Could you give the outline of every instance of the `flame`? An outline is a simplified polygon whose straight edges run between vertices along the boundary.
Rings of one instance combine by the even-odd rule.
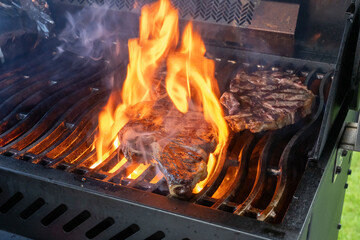
[[[157,183],[164,177],[162,173],[160,172],[158,172],[155,176],[150,182],[152,184],[156,184]]]
[[[140,164],[131,174],[126,177],[129,179],[135,179],[139,177],[151,164]]]
[[[217,157],[225,145],[228,135],[228,128],[223,116],[223,112],[218,100],[219,92],[216,80],[214,76],[215,70],[214,61],[205,58],[206,48],[199,34],[193,31],[193,26],[191,22],[185,27],[180,46],[177,50],[179,37],[178,20],[177,10],[172,7],[169,0],[160,0],[154,3],[144,6],[141,11],[139,38],[128,40],[129,54],[129,61],[126,77],[121,92],[113,92],[106,106],[99,115],[99,132],[96,140],[97,160],[95,167],[105,160],[121,144],[117,136],[119,132],[131,118],[144,118],[149,111],[145,106],[137,107],[135,111],[133,106],[140,102],[157,100],[156,87],[154,76],[162,64],[166,62],[167,70],[167,75],[165,79],[166,92],[178,110],[185,114],[191,106],[203,111],[205,120],[211,124],[218,138],[218,144],[215,151],[210,155],[207,168],[209,174],[205,180],[197,184],[194,193],[200,192],[214,173],[219,163]],[[135,171],[140,172],[138,168],[148,166],[141,164]],[[134,171],[128,177],[133,178]]]
[[[116,149],[120,146],[120,142],[118,137],[116,137],[115,142],[114,140],[113,145],[115,148]]]
[[[100,163],[105,160],[106,153],[109,149],[109,144],[114,140],[118,133],[129,120],[126,113],[126,109],[131,106],[143,101],[154,100],[155,96],[153,90],[153,76],[159,65],[165,58],[169,51],[175,49],[178,39],[178,18],[177,11],[173,8],[168,0],[162,0],[150,5],[145,5],[141,10],[139,38],[128,40],[129,54],[129,62],[127,70],[127,76],[123,85],[121,95],[121,103],[116,105],[117,92],[113,92],[105,108],[99,115],[99,133],[96,140],[97,158]]]
[[[127,163],[127,159],[124,157],[123,157],[120,162],[117,163],[109,172],[110,174],[114,173],[118,170],[125,164]]]
[[[214,154],[217,156],[225,145],[228,135],[228,128],[223,116],[223,112],[217,97],[219,93],[216,80],[214,75],[215,71],[215,65],[213,61],[204,57],[206,50],[205,46],[199,34],[193,31],[192,23],[190,22],[186,27],[184,31],[181,47],[178,51],[168,57],[167,67],[168,73],[166,80],[166,88],[169,96],[178,110],[184,113],[188,112],[189,102],[190,99],[194,99],[200,102],[202,106],[204,115],[206,121],[212,124],[213,128],[217,130],[219,141]],[[201,182],[197,184],[193,192],[198,193],[204,187],[214,171],[217,161],[213,154],[210,154],[207,168],[208,172],[207,178]]]

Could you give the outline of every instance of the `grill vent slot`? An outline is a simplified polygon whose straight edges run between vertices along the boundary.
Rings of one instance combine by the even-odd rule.
[[[144,240],[159,240],[164,238],[165,236],[164,232],[160,231],[158,231],[156,232]]]
[[[63,226],[63,230],[66,232],[70,232],[71,231],[87,220],[91,216],[90,212],[89,212],[85,210],[71,220]]]
[[[74,168],[73,173],[80,175],[85,175],[87,172],[87,170],[83,169],[75,169]]]
[[[16,193],[7,201],[0,207],[0,212],[2,213],[6,213],[13,207],[21,200],[23,199],[23,194],[19,192]]]
[[[87,230],[86,234],[85,234],[87,238],[92,239],[99,235],[100,233],[104,231],[115,223],[114,219],[110,217],[109,217],[107,218],[92,228],[88,231]]]
[[[126,239],[131,236],[133,235],[140,230],[139,226],[137,224],[133,224],[128,227],[111,238],[109,239],[112,240],[122,240]]]
[[[60,165],[56,166],[56,170],[57,169],[64,171],[67,170],[70,166],[65,164],[58,164]]]
[[[39,198],[35,201],[29,206],[24,210],[21,212],[20,217],[23,219],[27,219],[38,210],[42,207],[45,203],[44,199],[40,198]]]
[[[44,226],[48,226],[50,224],[58,218],[64,213],[68,210],[67,206],[63,204],[61,204],[41,220],[41,222]]]
[[[2,153],[3,156],[10,157],[16,154],[10,151],[5,151],[7,152]]]
[[[26,154],[22,156],[21,155],[19,159],[25,161],[32,161],[34,158],[35,157],[28,154]]]

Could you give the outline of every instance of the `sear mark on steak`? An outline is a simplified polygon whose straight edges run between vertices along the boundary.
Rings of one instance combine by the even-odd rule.
[[[149,113],[143,118],[132,118],[123,128],[119,133],[119,137],[121,144],[121,149],[126,159],[130,161],[136,161],[155,162],[165,177],[170,191],[170,195],[181,198],[190,198],[192,195],[192,190],[198,182],[205,179],[207,175],[207,161],[210,153],[214,151],[217,145],[215,135],[210,124],[205,121],[202,112],[192,111],[184,114],[173,108],[172,104],[168,104],[168,100],[162,100],[155,103],[152,102],[140,103],[151,107]]]
[[[315,98],[314,94],[303,85],[301,79],[294,74],[278,72],[260,71],[249,74],[242,70],[237,73],[235,78],[231,80],[229,92],[225,92],[219,101],[228,109],[228,114],[225,118],[233,131],[238,132],[248,128],[252,132],[261,132],[261,131],[278,129],[294,123],[304,117],[311,113]]]

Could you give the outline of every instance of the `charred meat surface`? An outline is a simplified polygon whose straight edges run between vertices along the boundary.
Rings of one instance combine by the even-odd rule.
[[[136,107],[145,107],[150,110],[147,115],[134,118],[127,123],[119,133],[119,137],[121,144],[121,149],[125,157],[131,161],[142,161],[155,163],[164,175],[167,181],[171,195],[180,198],[187,198],[191,197],[193,189],[198,182],[206,178],[207,174],[207,161],[210,153],[214,151],[217,144],[215,135],[210,124],[205,121],[202,112],[194,111],[190,111],[185,114],[181,113],[170,104],[170,100],[163,100],[156,102],[150,102],[142,103]]]
[[[252,132],[261,132],[261,131],[278,129],[294,123],[311,113],[315,98],[314,94],[303,85],[300,77],[293,74],[279,72],[261,71],[249,73],[242,70],[237,73],[235,78],[231,80],[229,91],[224,93],[220,100],[223,106],[228,110],[228,114],[225,118],[233,131],[237,132],[248,129]]]

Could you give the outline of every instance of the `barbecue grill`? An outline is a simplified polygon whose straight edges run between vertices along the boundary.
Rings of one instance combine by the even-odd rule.
[[[41,41],[35,48],[0,65],[0,224],[0,229],[37,239],[99,239],[337,239],[347,178],[350,173],[351,153],[360,148],[357,140],[359,64],[359,6],[357,1],[269,1],[233,0],[219,1],[173,1],[173,5],[178,8],[182,24],[192,18],[195,28],[203,35],[207,48],[206,56],[215,61],[215,72],[221,93],[227,90],[230,81],[238,70],[284,72],[296,75],[317,96],[313,113],[296,123],[278,130],[255,133],[243,131],[234,135],[229,143],[224,165],[213,182],[189,200],[170,198],[165,178],[151,165],[123,161],[121,152],[116,151],[98,166],[91,168],[97,160],[94,144],[98,123],[98,114],[107,101],[111,91],[106,80],[115,76],[125,76],[127,61],[126,51],[128,38],[136,36],[140,7],[152,1],[117,0],[113,1],[63,1],[49,2],[56,28],[50,37]],[[67,22],[65,11],[73,14],[96,11],[106,8],[107,25],[111,30],[116,21],[116,29],[121,28],[116,39],[110,39],[110,52],[118,50],[125,55],[115,61],[113,56],[103,55],[98,59],[66,47],[59,37]],[[109,42],[99,41],[96,46],[100,49]]]

